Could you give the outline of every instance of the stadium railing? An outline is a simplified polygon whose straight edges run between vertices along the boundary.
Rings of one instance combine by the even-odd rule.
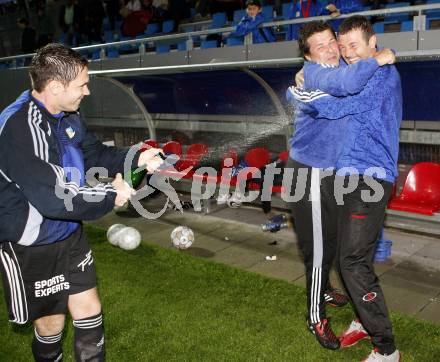
[[[200,37],[205,37],[213,34],[224,36],[228,35],[234,31],[234,27],[229,26],[224,28],[208,29],[204,30],[145,37],[115,42],[110,42],[73,48],[84,54],[95,54],[94,58],[96,58],[96,52],[99,51],[99,59],[106,59],[111,51],[115,49],[127,47],[137,48],[140,56],[145,54],[147,48],[155,48],[160,50],[162,45],[177,45],[179,43],[186,42],[186,47],[181,47],[182,50],[189,51],[193,50],[194,44],[193,39]],[[436,10],[440,10],[440,3],[434,3],[430,4],[380,9],[347,14],[344,14],[335,19],[343,19],[355,14],[359,14],[367,16],[386,16],[405,13],[416,14],[413,19],[413,31],[425,31],[427,22],[427,13]],[[21,55],[11,56],[0,58],[0,68],[17,68],[25,66],[29,61],[33,54],[23,54]],[[320,17],[302,18],[287,20],[280,20],[264,23],[260,27],[282,27],[293,24],[302,24],[316,20],[335,20],[329,16],[318,16]],[[245,44],[252,44],[251,36],[245,37]],[[409,26],[405,25],[404,29],[407,30]]]

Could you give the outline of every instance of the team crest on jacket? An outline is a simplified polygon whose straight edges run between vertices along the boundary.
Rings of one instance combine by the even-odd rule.
[[[71,140],[75,135],[75,130],[70,126],[66,129],[66,133]]]

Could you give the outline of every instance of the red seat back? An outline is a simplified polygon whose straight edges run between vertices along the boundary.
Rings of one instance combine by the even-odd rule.
[[[422,204],[436,205],[440,208],[440,164],[427,162],[423,162],[414,165],[407,177],[402,191],[399,197],[402,201],[407,201],[416,202]]]
[[[232,149],[231,148],[224,156],[221,164],[221,168],[238,166],[237,165],[238,163],[238,154],[236,150]],[[232,166],[229,162],[227,166],[226,167],[225,162],[226,159],[231,159],[232,161]]]
[[[287,161],[289,157],[289,151],[283,151],[279,154],[278,158],[280,161],[287,162]]]
[[[247,152],[245,156],[245,160],[249,167],[255,167],[260,169],[262,168],[269,163],[270,159],[270,155],[268,150],[264,148],[253,148]]]
[[[194,168],[198,166],[202,157],[208,154],[208,147],[203,144],[192,144],[187,148],[186,153],[182,160],[179,161],[175,166],[177,170],[181,171],[185,170],[190,167],[192,167],[194,172]]]
[[[199,162],[203,156],[207,155],[208,153],[208,147],[204,144],[192,144],[187,148],[186,155],[186,159],[191,160],[193,160]]]
[[[182,154],[182,148],[181,144],[175,141],[169,141],[162,148],[165,155],[176,154],[174,155],[181,156]]]

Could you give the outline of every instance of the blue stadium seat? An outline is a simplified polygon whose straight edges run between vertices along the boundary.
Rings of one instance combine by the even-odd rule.
[[[440,22],[440,16],[436,17],[431,17],[427,18],[426,28],[427,30],[432,29],[438,29],[438,26],[434,27],[433,24],[434,20],[436,23],[439,22]],[[437,25],[439,24],[435,24]]]
[[[168,53],[170,50],[170,45],[165,45],[161,44],[163,45],[156,45],[156,53]]]
[[[268,6],[263,6],[262,11],[263,15],[264,14],[266,22],[267,21],[272,21],[273,19],[273,7],[270,5],[266,5]]]
[[[408,13],[397,13],[395,14],[385,15],[385,21],[390,22],[400,22],[405,21],[409,19],[409,17]],[[385,5],[385,8],[396,8],[410,6],[410,2],[398,2],[396,3],[390,3]]]
[[[440,17],[440,9],[435,9],[437,10],[430,10],[426,11],[426,14],[427,18],[433,18]],[[426,3],[428,5],[436,4],[440,4],[440,0],[427,0]],[[428,29],[430,28],[428,27],[427,27]]]
[[[380,33],[384,33],[384,22],[377,22],[373,24],[373,28],[374,32],[379,34]]]
[[[283,3],[282,6],[282,17],[284,20],[288,20],[289,19],[292,5],[292,2],[288,2],[290,3]]]
[[[162,33],[169,33],[173,31],[174,27],[174,20],[167,20],[169,21],[164,21],[162,25]]]
[[[215,29],[224,27],[226,23],[226,13],[224,12],[220,12],[218,13],[214,13],[212,17],[212,21],[210,25],[209,24],[209,29]]]
[[[235,10],[233,14],[233,25],[237,25],[244,16],[245,16],[246,12],[245,10]]]
[[[155,23],[148,23],[144,32],[145,36],[151,36],[159,31],[159,24]]]
[[[412,20],[402,21],[400,31],[403,32],[413,31],[413,22]]]
[[[232,46],[243,45],[244,43],[244,42],[243,38],[237,37],[228,37],[226,40],[226,45],[228,46]]]
[[[187,50],[187,46],[186,41],[183,41],[177,44],[177,50],[180,51],[185,51]]]
[[[100,58],[100,50],[98,49],[99,50],[94,50],[91,55],[91,59],[94,60],[99,60]]]
[[[112,31],[105,31],[104,34],[104,41],[107,43],[113,42],[114,40],[114,35]]]
[[[92,60],[95,60],[100,59],[100,51],[101,49],[97,48],[99,49],[95,49],[89,50],[89,55]],[[92,42],[91,45],[95,45],[100,44],[99,42]]]
[[[125,45],[120,45],[119,48],[120,51],[129,52],[137,48],[132,45],[128,44],[123,44]],[[120,41],[130,40],[134,39],[133,37],[129,37],[121,36],[120,39]]]
[[[110,25],[109,18],[107,17],[106,16],[103,20],[103,31],[107,31],[111,30]]]
[[[118,58],[119,56],[119,51],[115,48],[107,48],[107,58]]]
[[[399,2],[389,3],[385,4],[385,8],[396,8],[410,6],[410,3],[408,2],[403,2],[397,1]]]
[[[217,41],[215,40],[203,40],[201,43],[201,47],[202,49],[213,48],[217,48]]]
[[[64,45],[68,45],[66,43],[66,33],[62,32],[64,33],[61,33],[59,38],[58,41],[60,43]]]

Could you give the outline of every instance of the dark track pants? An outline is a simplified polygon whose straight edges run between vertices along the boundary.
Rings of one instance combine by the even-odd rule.
[[[373,267],[373,261],[376,242],[383,225],[386,206],[392,190],[392,183],[365,177],[360,177],[358,186],[356,190],[344,196],[344,205],[339,207],[338,234],[338,257],[340,270],[343,281],[364,327],[372,338],[373,345],[378,348],[380,353],[393,353],[395,349],[392,329],[383,293]],[[383,187],[383,196],[377,202],[366,202],[366,194],[374,194],[368,183],[375,182]]]
[[[289,159],[285,172],[290,172],[289,168],[294,170],[290,196],[299,195],[305,189],[304,195],[297,201],[290,203],[299,246],[302,252],[306,270],[306,275],[308,318],[311,323],[316,323],[325,318],[325,307],[324,294],[328,282],[330,269],[336,253],[337,229],[337,208],[333,190],[334,184],[334,175],[331,171],[325,178],[322,170],[304,165]]]

